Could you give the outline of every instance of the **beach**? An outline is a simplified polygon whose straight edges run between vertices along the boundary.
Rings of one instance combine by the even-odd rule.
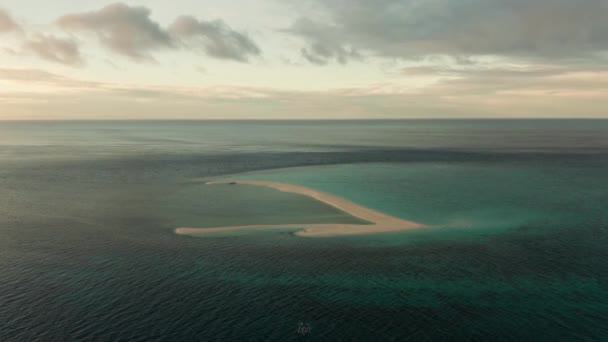
[[[180,235],[199,236],[218,233],[248,230],[285,229],[299,229],[295,234],[301,237],[333,237],[349,235],[365,235],[398,232],[425,228],[427,225],[394,217],[354,203],[339,197],[304,187],[295,185],[264,181],[239,181],[237,182],[209,182],[208,185],[242,185],[272,188],[279,191],[303,195],[324,203],[362,220],[369,222],[369,224],[305,224],[289,223],[277,225],[255,225],[203,228],[182,227],[175,230],[176,234]]]

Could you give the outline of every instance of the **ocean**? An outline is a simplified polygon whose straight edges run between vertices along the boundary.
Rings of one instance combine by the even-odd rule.
[[[375,121],[95,121],[0,122],[0,341],[533,341],[595,341],[608,340],[608,120],[383,120]],[[392,234],[327,238],[301,238],[289,230],[234,232],[199,238],[175,235],[174,228],[287,223],[358,223],[358,219],[308,197],[248,186],[207,186],[206,181],[265,180],[295,184],[329,193],[394,216],[430,225],[428,229]]]

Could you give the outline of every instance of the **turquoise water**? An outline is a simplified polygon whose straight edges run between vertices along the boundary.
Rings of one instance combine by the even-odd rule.
[[[605,340],[608,335],[608,209],[608,121],[510,121],[249,122],[0,122],[0,339],[4,341],[151,341],[201,340],[206,341],[272,341],[481,340],[506,341]],[[214,227],[227,225],[332,222],[359,222],[352,217],[306,197],[246,186],[206,186],[203,181],[219,179],[271,180],[302,185],[331,193],[389,214],[430,224],[429,230],[386,235],[303,240],[288,230],[223,234],[217,237],[191,238],[172,234],[178,226]],[[295,334],[299,321],[311,324],[312,333],[304,339]]]

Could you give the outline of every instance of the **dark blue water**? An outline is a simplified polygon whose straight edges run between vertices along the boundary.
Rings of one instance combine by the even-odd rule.
[[[506,341],[605,340],[608,335],[608,209],[608,121],[578,120],[415,121],[315,122],[0,122],[0,341],[276,341],[477,340]],[[174,227],[297,222],[356,222],[351,217],[312,200],[267,189],[205,187],[201,181],[220,178],[268,179],[305,185],[338,195],[387,213],[432,224],[436,229],[397,235],[305,240],[287,231],[238,234],[202,239],[175,236]],[[306,338],[296,335],[299,321],[313,328]]]

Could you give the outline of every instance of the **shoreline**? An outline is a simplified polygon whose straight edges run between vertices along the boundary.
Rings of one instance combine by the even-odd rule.
[[[423,224],[394,217],[357,204],[336,196],[300,186],[288,184],[263,181],[235,181],[233,182],[209,182],[208,185],[247,185],[271,188],[279,191],[303,195],[317,200],[331,206],[359,219],[369,222],[369,224],[299,224],[265,225],[254,225],[208,228],[194,228],[186,227],[174,229],[177,235],[199,236],[217,233],[250,230],[287,229],[300,229],[294,234],[301,237],[330,237],[352,235],[365,235],[398,232],[426,228],[427,226]]]

